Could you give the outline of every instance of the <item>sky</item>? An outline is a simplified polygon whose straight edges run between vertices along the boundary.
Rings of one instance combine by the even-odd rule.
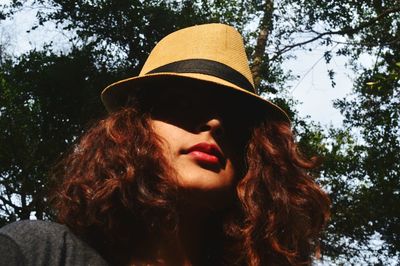
[[[289,94],[300,103],[297,108],[301,117],[310,116],[311,120],[318,122],[326,126],[332,125],[336,126],[340,126],[343,118],[339,111],[332,106],[335,99],[340,99],[348,96],[351,92],[354,75],[352,71],[346,67],[346,58],[340,57],[333,57],[328,66],[323,58],[325,49],[321,48],[316,48],[311,51],[299,50],[294,52],[296,58],[284,62],[283,69],[287,71],[291,71],[299,79],[287,82]],[[15,16],[14,20],[0,23],[0,40],[8,44],[8,51],[15,55],[22,53],[36,47],[41,47],[44,41],[47,42],[52,41],[61,45],[59,49],[68,48],[67,37],[50,25],[28,33],[35,20],[35,10],[26,9]],[[327,72],[328,69],[333,69],[336,73],[335,78],[336,86],[332,87]],[[9,0],[0,0],[0,5],[9,2]]]
[[[346,59],[339,57],[333,57],[328,66],[323,58],[325,49],[316,49],[311,52],[307,52],[301,51],[297,52],[297,58],[283,63],[283,69],[292,71],[294,75],[299,76],[299,79],[288,83],[290,86],[289,91],[292,97],[300,102],[298,109],[301,116],[310,116],[312,120],[317,121],[324,125],[331,125],[339,126],[343,118],[339,111],[333,107],[333,100],[340,99],[347,97],[351,93],[353,72],[345,67]],[[335,72],[335,80],[336,86],[332,87],[327,70],[332,68]]]

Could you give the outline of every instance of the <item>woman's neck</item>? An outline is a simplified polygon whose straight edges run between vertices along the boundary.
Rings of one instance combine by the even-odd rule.
[[[145,237],[145,241],[150,241],[142,247],[146,246],[151,247],[150,250],[139,251],[138,256],[141,254],[147,254],[145,260],[135,256],[131,261],[131,265],[181,266],[208,265],[208,259],[218,256],[221,247],[222,233],[222,218],[215,213],[191,206],[183,207],[179,209],[179,217],[178,230],[175,234],[170,234],[166,237],[155,236],[149,237]]]
[[[182,265],[186,266],[197,265],[207,256],[207,246],[214,242],[211,238],[215,238],[215,234],[210,231],[215,231],[215,230],[209,220],[209,214],[196,208],[187,208],[180,212],[179,229],[173,243],[163,247],[165,259],[168,263],[167,265]]]

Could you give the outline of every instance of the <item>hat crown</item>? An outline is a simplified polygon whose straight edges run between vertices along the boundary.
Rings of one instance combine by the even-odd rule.
[[[152,50],[139,75],[118,81],[108,86],[102,91],[101,98],[108,111],[113,112],[126,105],[128,97],[134,97],[140,91],[147,90],[152,93],[160,89],[167,88],[163,84],[188,81],[202,85],[200,86],[183,86],[182,89],[218,90],[233,93],[242,97],[245,112],[252,110],[256,114],[267,114],[270,118],[274,117],[290,123],[290,119],[282,109],[255,93],[254,83],[248,62],[242,37],[238,31],[230,25],[216,24],[205,24],[182,29],[172,33],[163,38]]]
[[[163,38],[153,49],[145,63],[139,76],[143,76],[153,70],[168,64],[185,60],[198,59],[202,59],[209,60],[224,64],[240,73],[248,80],[254,89],[254,84],[251,72],[248,64],[248,60],[246,55],[242,37],[237,30],[230,26],[222,24],[203,24],[182,29],[172,33]]]

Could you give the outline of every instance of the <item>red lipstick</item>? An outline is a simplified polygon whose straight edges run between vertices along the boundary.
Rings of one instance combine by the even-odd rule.
[[[191,147],[187,150],[187,153],[195,159],[196,161],[212,165],[224,165],[224,161],[225,161],[224,157],[221,151],[217,145],[204,142],[195,145]]]

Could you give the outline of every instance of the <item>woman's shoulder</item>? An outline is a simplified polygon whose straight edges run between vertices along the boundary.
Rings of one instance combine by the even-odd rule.
[[[24,220],[15,222],[0,228],[0,265],[108,265],[96,251],[72,233],[67,226],[49,221],[37,221]]]
[[[9,236],[17,239],[20,238],[25,238],[23,239],[38,237],[42,239],[44,238],[55,237],[59,235],[70,231],[67,226],[53,222],[48,221],[36,220],[22,220],[20,221],[14,222],[6,225],[0,229],[0,234]]]

